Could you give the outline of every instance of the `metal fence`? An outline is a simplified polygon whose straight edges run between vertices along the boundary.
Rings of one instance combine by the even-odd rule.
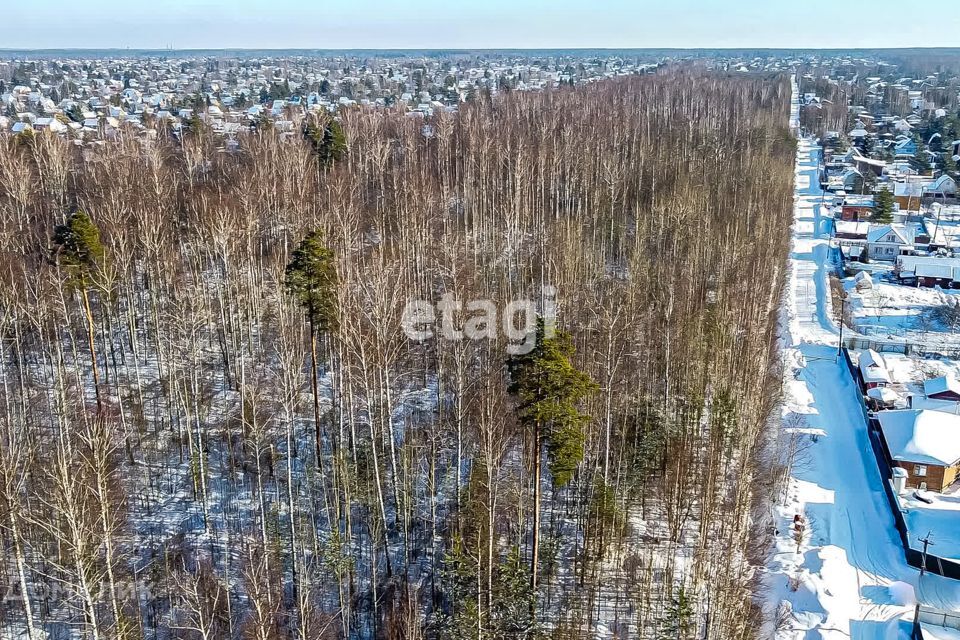
[[[918,621],[922,624],[926,624],[960,630],[960,613],[942,611],[920,605],[918,615]]]
[[[942,348],[910,342],[904,342],[885,340],[881,340],[859,336],[848,336],[843,339],[843,344],[846,349],[859,350],[866,350],[871,349],[880,353],[893,353],[916,356],[918,357],[960,359],[960,349],[949,347]]]

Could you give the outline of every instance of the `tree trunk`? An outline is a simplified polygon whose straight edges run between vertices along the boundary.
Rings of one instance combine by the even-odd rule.
[[[100,389],[99,373],[96,355],[94,321],[88,293],[84,285],[81,289],[85,315],[87,323],[88,345],[91,361],[94,386],[98,414],[102,412],[102,403]]]
[[[532,543],[530,577],[532,596],[532,613],[536,613],[536,592],[538,584],[538,568],[541,515],[541,466],[540,425],[537,421],[534,428],[534,441],[533,452],[534,458],[533,519],[534,517]]]

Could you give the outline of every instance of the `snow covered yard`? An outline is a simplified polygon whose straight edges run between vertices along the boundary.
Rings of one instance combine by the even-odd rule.
[[[925,640],[960,640],[960,630],[952,629],[945,627],[924,625],[922,632],[922,638]]]
[[[931,316],[932,311],[939,307],[960,302],[960,290],[946,290],[938,288],[903,286],[886,278],[874,277],[871,287],[857,287],[855,277],[844,279],[843,285],[847,293],[847,310],[856,330],[863,335],[883,339],[920,343],[930,347],[943,346],[953,348],[960,346],[960,333],[955,332]]]
[[[910,535],[910,547],[920,551],[924,550],[921,538],[929,536],[932,545],[929,552],[943,558],[960,561],[960,488],[955,485],[949,493],[939,494],[926,492],[921,495],[932,504],[919,499],[912,490],[900,496],[901,505]]]

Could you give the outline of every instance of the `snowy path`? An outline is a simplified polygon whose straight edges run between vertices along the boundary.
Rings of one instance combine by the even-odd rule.
[[[836,343],[838,330],[832,315],[832,305],[829,293],[829,257],[830,253],[828,236],[822,231],[824,226],[820,213],[823,196],[817,178],[820,148],[810,139],[801,139],[798,145],[798,157],[795,178],[795,211],[790,261],[790,291],[787,300],[790,317],[789,330],[792,346],[805,342],[814,342],[823,344]]]
[[[801,446],[784,505],[777,508],[777,544],[767,577],[773,605],[785,600],[792,605],[793,616],[775,632],[775,637],[794,640],[824,638],[886,639],[909,638],[910,625],[900,617],[913,611],[908,589],[899,588],[903,582],[917,589],[918,572],[907,565],[893,523],[859,407],[853,402],[854,384],[842,363],[836,361],[838,334],[829,293],[829,246],[820,221],[821,194],[817,178],[819,147],[804,138],[798,144],[794,224],[787,289],[783,303],[782,334],[784,357],[790,368],[785,379],[784,430],[795,433]],[[960,583],[928,574],[921,589],[925,603],[943,607],[960,600]],[[807,533],[799,552],[790,528],[795,513],[807,518]],[[796,118],[796,106],[790,117]]]

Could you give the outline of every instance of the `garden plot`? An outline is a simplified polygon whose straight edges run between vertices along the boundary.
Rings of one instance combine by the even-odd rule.
[[[847,318],[855,330],[866,336],[882,339],[919,343],[931,347],[943,346],[955,348],[960,345],[960,306],[953,312],[958,324],[953,324],[951,314],[946,312],[946,308],[960,304],[960,290],[946,290],[938,288],[904,286],[882,279],[890,276],[876,276],[871,287],[857,287],[854,278],[844,279],[844,287],[847,293]]]

